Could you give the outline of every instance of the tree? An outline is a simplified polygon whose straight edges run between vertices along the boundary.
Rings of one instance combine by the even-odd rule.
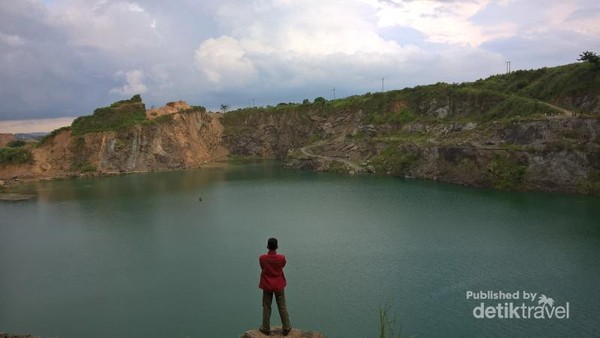
[[[221,104],[221,109],[223,113],[225,113],[229,107],[229,105],[223,104]]]
[[[586,51],[579,55],[581,56],[576,60],[581,61],[588,62],[595,66],[596,66],[600,64],[600,56],[599,56],[595,53],[590,51]]]
[[[321,104],[326,102],[326,99],[322,97],[318,97],[314,99],[314,103],[316,104],[321,103]]]

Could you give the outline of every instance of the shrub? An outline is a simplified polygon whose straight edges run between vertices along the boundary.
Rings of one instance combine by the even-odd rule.
[[[488,169],[492,179],[492,183],[495,188],[505,190],[516,190],[522,187],[523,180],[527,171],[527,167],[518,163],[513,159],[499,155],[495,155]]]
[[[325,98],[321,97],[316,97],[318,98],[315,98],[313,102],[316,104],[324,104],[327,100]]]
[[[24,140],[18,139],[17,140],[13,140],[7,143],[6,145],[7,147],[16,148],[21,147],[27,144],[26,143]]]
[[[406,175],[410,172],[410,168],[421,158],[420,154],[411,151],[402,147],[395,143],[392,143],[384,150],[379,154],[372,158],[371,161],[378,171],[388,172],[395,176],[402,176]]]
[[[155,118],[154,121],[154,122],[159,123],[168,123],[173,121],[173,114],[165,114],[167,115],[162,115]]]
[[[80,171],[82,173],[88,173],[95,172],[97,171],[96,167],[88,162],[84,162],[74,166],[73,169]]]
[[[6,147],[4,148],[0,148],[0,164],[25,164],[33,162],[33,155],[30,150],[23,148]]]
[[[72,130],[74,135],[81,135],[86,133],[93,132],[116,130],[138,124],[147,122],[145,105],[143,104],[139,95],[135,95],[131,99],[119,101],[114,103],[109,106],[96,109],[92,115],[79,117],[72,122]]]

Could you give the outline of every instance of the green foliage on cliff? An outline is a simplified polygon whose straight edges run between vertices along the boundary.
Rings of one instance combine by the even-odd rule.
[[[26,145],[26,143],[24,140],[18,139],[17,140],[13,140],[8,142],[6,145],[7,147],[16,148],[21,147]]]
[[[371,161],[372,165],[380,172],[387,172],[395,176],[404,176],[409,174],[410,168],[422,157],[417,153],[404,148],[397,143],[392,143],[383,151],[372,158]]]
[[[11,164],[25,164],[33,162],[33,155],[30,150],[22,147],[5,147],[0,149],[0,165]]]
[[[492,179],[492,184],[494,188],[505,190],[518,190],[522,185],[527,170],[526,166],[519,163],[515,159],[505,156],[495,155],[488,169],[488,171]]]
[[[467,85],[472,88],[516,95],[554,103],[560,102],[562,106],[572,109],[578,109],[579,101],[586,97],[592,101],[600,89],[600,69],[589,68],[588,65],[581,63],[572,64],[549,68],[544,68],[533,70],[520,70],[507,74],[492,76]]]
[[[165,114],[167,115],[162,115],[155,118],[154,121],[156,123],[169,123],[173,121],[173,114]]]
[[[86,133],[93,132],[116,130],[132,126],[137,124],[150,122],[146,117],[146,111],[145,106],[142,101],[140,95],[134,95],[131,99],[119,101],[114,103],[109,106],[96,109],[92,115],[79,117],[73,121],[71,127],[74,135],[82,135]]]
[[[584,194],[595,195],[600,196],[600,170],[591,170],[588,174],[588,178],[584,181],[579,183],[577,187],[577,192]]]
[[[95,172],[97,171],[96,167],[88,162],[81,162],[83,163],[78,163],[74,165],[73,165],[72,169],[73,169],[82,173],[90,173]]]

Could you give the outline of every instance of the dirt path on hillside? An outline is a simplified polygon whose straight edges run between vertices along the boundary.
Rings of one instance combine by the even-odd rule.
[[[313,153],[309,152],[309,149],[319,146],[323,145],[324,143],[323,141],[319,141],[311,145],[300,148],[300,151],[305,155],[309,157],[318,158],[331,161],[336,161],[344,164],[352,168],[356,173],[363,172],[364,168],[357,164],[343,158],[318,155]]]
[[[564,115],[565,116],[574,116],[578,115],[574,112],[558,106],[552,104],[547,102],[541,101],[537,101],[547,106],[555,109],[561,111]]]

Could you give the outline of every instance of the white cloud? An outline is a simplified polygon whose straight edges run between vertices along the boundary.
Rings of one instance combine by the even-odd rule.
[[[486,29],[471,23],[470,18],[486,7],[493,0],[445,1],[433,0],[411,1],[387,0],[389,1],[368,1],[379,10],[377,14],[379,18],[378,24],[382,27],[399,26],[410,27],[424,33],[428,41],[438,43],[456,43],[477,46],[491,38],[508,34],[513,27],[507,24],[501,29]]]
[[[16,47],[24,45],[24,41],[20,36],[7,34],[0,32],[0,43],[3,43],[12,47]]]
[[[227,36],[223,36],[216,39],[209,39],[203,42],[195,51],[195,61],[197,66],[212,84],[223,85],[240,86],[257,79],[258,74],[252,62],[248,57],[244,48],[237,40]]]
[[[130,3],[128,7],[129,11],[134,12],[143,12],[145,11],[139,4],[135,3]]]
[[[144,77],[144,73],[140,70],[132,70],[125,72],[119,72],[115,75],[120,78],[125,77],[125,84],[121,87],[111,89],[110,93],[126,96],[131,96],[137,94],[144,94],[147,90],[147,86],[143,83]]]
[[[353,2],[308,0],[303,2],[274,1],[252,1],[234,6],[234,2],[224,2],[217,11],[220,23],[231,35],[205,40],[195,52],[196,65],[208,81],[219,85],[217,89],[225,90],[246,85],[255,85],[266,89],[275,86],[280,90],[305,86],[309,83],[327,85],[355,79],[379,78],[387,66],[395,72],[406,63],[411,63],[424,53],[414,45],[401,46],[397,41],[384,39],[377,33],[378,27],[364,12],[373,9],[361,3]],[[263,20],[266,16],[273,20]]]
[[[120,55],[129,55],[142,47],[155,46],[160,43],[151,26],[154,20],[149,13],[137,3],[130,3],[118,1],[100,1],[90,7],[87,0],[65,0],[53,8],[53,19],[56,24],[63,28],[68,35],[69,43],[77,47],[90,47]]]

